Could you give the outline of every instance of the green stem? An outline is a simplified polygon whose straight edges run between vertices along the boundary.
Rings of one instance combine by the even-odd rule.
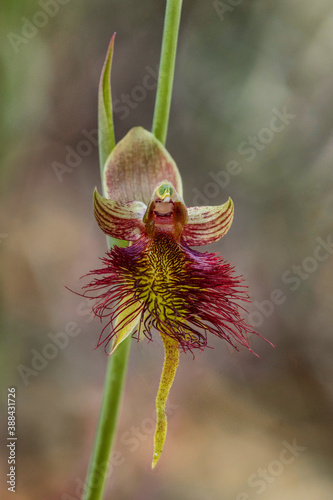
[[[82,499],[85,500],[102,500],[103,494],[108,476],[110,456],[118,418],[118,414],[128,361],[131,338],[129,335],[117,348],[108,361],[103,398],[94,446],[92,453],[86,482]]]
[[[170,109],[172,92],[178,35],[182,4],[182,0],[167,0],[161,54],[158,83],[153,120],[152,131],[156,138],[164,145],[166,141],[167,133]]]

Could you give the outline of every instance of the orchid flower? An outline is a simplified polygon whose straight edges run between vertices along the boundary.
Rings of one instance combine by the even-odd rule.
[[[108,363],[101,409],[83,500],[102,500],[107,475],[100,472],[109,463],[128,357],[130,336],[151,341],[160,334],[164,346],[165,356],[156,402],[156,423],[152,468],[156,466],[162,452],[167,432],[166,403],[178,366],[180,352],[194,352],[204,350],[213,334],[238,349],[239,344],[250,349],[248,335],[254,332],[241,315],[245,310],[241,304],[250,301],[242,277],[234,275],[234,268],[218,254],[197,251],[192,248],[216,242],[228,232],[233,220],[234,208],[231,198],[219,207],[186,207],[182,197],[182,180],[175,162],[164,147],[168,125],[178,33],[182,0],[167,0],[158,83],[152,129],[153,134],[137,126],[115,145],[110,78],[114,40],[113,34],[104,64],[99,85],[98,116],[99,150],[103,197],[94,189],[94,212],[98,225],[107,236],[113,239],[99,269],[90,272],[91,282],[85,285],[82,295],[94,300],[93,311],[100,320],[107,319],[96,346],[102,346],[111,357]]]
[[[177,166],[162,144],[149,132],[140,127],[135,127],[116,145],[105,164],[103,181],[106,197],[102,197],[95,188],[94,195],[94,213],[99,226],[105,234],[114,238],[131,242],[130,246],[123,248],[114,246],[102,260],[104,266],[88,274],[95,277],[85,288],[84,295],[94,299],[93,312],[101,319],[107,318],[107,323],[100,336],[98,346],[103,345],[107,353],[112,354],[130,334],[138,339],[146,337],[150,342],[158,331],[164,345],[165,359],[156,401],[157,418],[154,445],[153,468],[160,457],[165,439],[167,426],[165,406],[179,361],[179,352],[203,350],[208,344],[210,334],[225,340],[235,348],[240,344],[249,348],[248,334],[254,333],[239,313],[242,309],[238,301],[249,301],[242,278],[234,275],[233,268],[221,257],[213,253],[202,253],[191,248],[216,242],[228,232],[233,220],[234,206],[231,198],[220,206],[187,208],[182,198],[182,182]]]

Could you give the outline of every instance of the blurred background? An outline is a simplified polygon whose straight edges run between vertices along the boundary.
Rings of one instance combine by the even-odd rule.
[[[238,353],[216,338],[211,341],[213,348],[195,356],[183,355],[170,398],[168,436],[158,469],[151,471],[155,397],[164,356],[160,341],[133,343],[117,438],[105,499],[264,500],[333,499],[333,389],[332,385],[333,233],[333,134],[333,8],[331,0],[221,1],[184,1],[167,147],[182,172],[186,205],[221,204],[231,195],[235,204],[235,218],[228,236],[211,248],[233,263],[249,284],[252,301],[248,317],[259,333],[275,344],[275,349],[258,337],[250,339],[259,359],[244,349]],[[165,1],[65,0],[16,1],[2,0],[0,22],[2,39],[0,47],[1,109],[0,129],[1,189],[0,243],[1,288],[1,382],[2,428],[6,436],[6,387],[17,387],[17,500],[80,500],[100,407],[107,357],[102,349],[94,350],[102,326],[89,315],[90,304],[66,290],[65,285],[80,290],[79,277],[97,266],[105,250],[105,238],[95,222],[92,211],[92,191],[100,182],[96,141],[98,80],[110,37],[117,31],[112,77],[116,139],[121,139],[133,125],[151,128],[165,5]],[[2,470],[7,472],[7,449],[1,445]],[[4,479],[0,496],[8,498]]]

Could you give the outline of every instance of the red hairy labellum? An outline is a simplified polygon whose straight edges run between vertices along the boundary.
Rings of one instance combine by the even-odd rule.
[[[248,334],[253,332],[240,315],[239,301],[249,302],[246,288],[242,283],[242,278],[233,276],[233,268],[220,257],[211,253],[200,253],[191,249],[163,231],[157,231],[153,238],[144,237],[127,248],[113,248],[103,260],[104,267],[89,274],[97,277],[84,288],[98,292],[93,297],[99,299],[93,309],[97,317],[109,319],[108,326],[112,327],[105,335],[101,335],[98,345],[104,344],[106,348],[109,343],[126,324],[132,323],[135,316],[138,320],[133,335],[139,338],[142,334],[152,341],[152,329],[162,332],[176,340],[183,351],[203,350],[207,345],[207,334],[211,333],[225,340],[237,348],[237,342],[249,348]],[[121,325],[115,326],[117,316],[127,309],[130,310]],[[133,312],[128,306],[137,305]]]

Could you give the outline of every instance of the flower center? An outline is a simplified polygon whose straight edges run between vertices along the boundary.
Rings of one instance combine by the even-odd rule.
[[[142,257],[137,263],[137,277],[135,285],[135,296],[141,302],[145,303],[148,310],[163,321],[172,321],[183,309],[183,302],[180,298],[179,290],[184,292],[187,274],[183,251],[170,235],[161,232],[156,235],[148,244]]]
[[[153,208],[154,214],[156,217],[155,218],[163,217],[167,217],[171,218],[174,208],[174,203],[171,201],[169,201],[169,197],[167,200],[163,201],[156,199],[154,203],[155,203]]]

